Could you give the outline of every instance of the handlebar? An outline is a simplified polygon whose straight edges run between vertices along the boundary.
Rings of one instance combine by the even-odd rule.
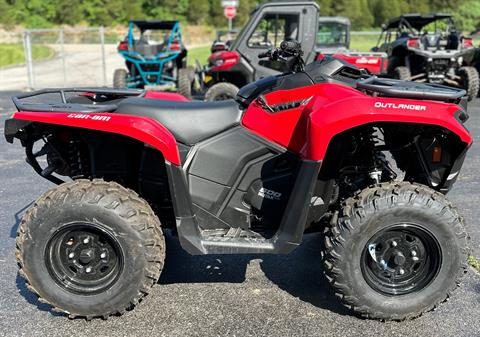
[[[275,60],[290,57],[303,57],[303,52],[301,48],[301,43],[297,41],[293,40],[285,40],[280,43],[279,48],[275,48],[259,54],[258,55],[259,58],[270,58]]]
[[[279,61],[283,62],[287,64],[287,68],[294,72],[303,71],[305,64],[302,57],[303,53],[300,42],[293,40],[285,40],[280,43],[279,48],[275,48],[261,53],[257,55],[259,59],[267,58],[273,61]]]
[[[301,43],[297,41],[293,40],[285,40],[281,42],[280,46],[280,50],[284,51],[282,52],[292,53],[296,53],[301,52]]]
[[[271,54],[271,50],[269,50],[269,51],[258,54],[258,58],[270,58],[272,53]]]

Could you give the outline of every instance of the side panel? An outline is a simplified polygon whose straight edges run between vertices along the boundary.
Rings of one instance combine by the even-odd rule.
[[[290,90],[279,90],[265,95],[265,98],[270,106],[274,107],[278,105],[286,106],[286,108],[275,112],[270,112],[261,107],[256,101],[251,104],[243,116],[242,121],[243,126],[259,135],[296,153],[299,153],[307,141],[307,130],[309,117],[312,111],[312,105],[315,101],[317,105],[326,105],[334,101],[342,100],[345,97],[360,97],[364,96],[360,92],[349,87],[338,85],[334,85],[340,89],[334,92],[324,92],[330,85],[320,84],[297,88]],[[288,103],[300,102],[304,100],[304,103],[293,109],[288,107]]]
[[[277,228],[289,197],[294,173],[298,163],[298,157],[288,153],[283,149],[260,139],[243,128],[237,127],[196,145],[192,150],[184,166],[190,195],[195,213],[202,229],[233,227],[240,227],[246,229],[269,228]]]
[[[180,165],[181,161],[176,141],[172,134],[161,124],[148,118],[136,116],[124,115],[118,115],[107,113],[91,113],[87,114],[79,113],[62,113],[34,112],[20,111],[13,114],[13,119],[30,121],[51,124],[90,129],[121,134],[143,142],[161,151],[165,159],[175,165]]]
[[[378,75],[386,73],[388,61],[386,54],[382,55],[374,55],[371,53],[362,53],[350,52],[348,51],[344,53],[335,53],[330,56],[344,60],[360,69],[367,69],[370,73]],[[327,54],[320,53],[317,56],[316,60],[322,60]]]
[[[325,83],[291,90],[277,91],[264,96],[270,106],[307,100],[306,105],[291,109],[287,108],[282,110],[273,112],[267,111],[255,102],[248,108],[243,117],[242,122],[243,126],[259,135],[296,153],[300,153],[303,159],[319,161],[323,160],[331,139],[337,134],[358,126],[378,122],[395,122],[434,125],[443,127],[457,135],[468,147],[472,142],[472,137],[462,124],[455,118],[455,114],[461,109],[458,105],[432,101],[374,97],[366,95],[355,89],[340,84]]]

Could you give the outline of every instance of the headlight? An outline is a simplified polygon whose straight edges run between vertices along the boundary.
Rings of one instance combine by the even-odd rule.
[[[224,60],[222,59],[216,59],[218,60],[214,60],[213,63],[214,66],[220,66],[224,64]]]

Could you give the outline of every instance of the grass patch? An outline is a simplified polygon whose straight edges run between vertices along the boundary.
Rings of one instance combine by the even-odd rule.
[[[16,65],[25,63],[24,49],[22,44],[0,44],[0,67],[12,65]],[[42,45],[32,45],[32,56],[34,61],[42,60],[50,58],[54,55],[54,51],[50,47]]]
[[[188,65],[193,66],[195,65],[195,60],[199,61],[201,65],[207,64],[207,60],[211,53],[210,49],[210,45],[207,46],[204,46],[200,47],[192,48],[188,50]]]
[[[480,273],[480,260],[471,255],[468,258],[468,262],[470,266],[476,270],[476,271]]]
[[[351,38],[350,45],[350,49],[355,50],[362,51],[366,52],[371,50],[371,48],[375,47],[378,41],[379,35],[380,34],[370,35],[363,35],[359,34],[359,35],[354,34],[356,35],[351,35],[350,40]]]

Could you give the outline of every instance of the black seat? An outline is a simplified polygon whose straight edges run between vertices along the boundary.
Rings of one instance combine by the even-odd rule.
[[[159,122],[167,128],[173,135],[177,141],[188,145],[192,145],[239,124],[241,119],[242,112],[235,101],[231,100],[214,102],[180,102],[156,99],[138,98],[129,98],[122,101],[118,106],[116,113],[149,117]]]

